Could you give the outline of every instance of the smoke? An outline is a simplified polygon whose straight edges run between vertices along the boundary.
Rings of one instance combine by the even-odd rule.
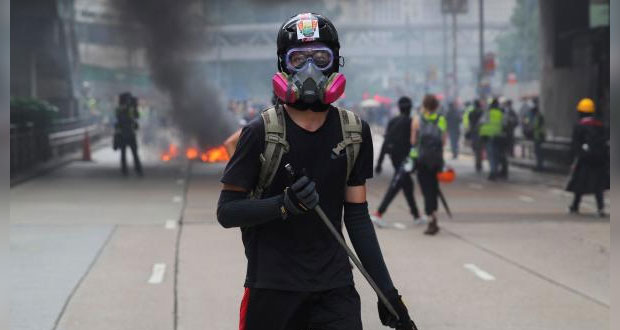
[[[135,43],[145,47],[147,63],[153,80],[157,87],[170,97],[173,119],[185,134],[196,139],[202,148],[219,144],[235,129],[233,116],[227,111],[219,95],[210,83],[204,64],[189,59],[207,50],[204,19],[202,10],[203,0],[112,0],[113,4],[127,28],[126,40],[131,44]]]

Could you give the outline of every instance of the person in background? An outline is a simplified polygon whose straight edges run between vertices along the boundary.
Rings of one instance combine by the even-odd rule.
[[[375,171],[379,175],[382,171],[382,165],[385,155],[389,154],[394,170],[394,176],[388,189],[378,209],[373,214],[372,218],[375,223],[380,224],[382,215],[387,211],[388,206],[401,188],[410,210],[416,224],[422,223],[414,196],[414,183],[409,173],[404,173],[399,171],[411,148],[410,139],[411,129],[411,118],[412,100],[407,97],[401,97],[398,102],[400,114],[389,121],[384,139]]]
[[[482,170],[482,153],[484,145],[483,144],[479,134],[479,128],[480,120],[484,113],[480,100],[476,99],[464,115],[463,124],[465,132],[465,136],[470,142],[474,156],[476,172],[480,173]]]
[[[135,172],[142,177],[143,173],[141,162],[138,153],[137,146],[136,131],[139,127],[137,121],[139,117],[138,106],[138,99],[128,92],[126,92],[119,95],[119,104],[116,110],[116,118],[115,133],[119,138],[119,146],[121,153],[121,169],[124,176],[128,174],[126,158],[126,147],[130,148],[133,156]]]
[[[411,134],[411,143],[412,147],[409,157],[414,161],[417,172],[418,180],[424,197],[425,207],[425,214],[431,219],[425,232],[428,235],[436,235],[439,231],[437,216],[438,205],[439,185],[437,174],[444,167],[443,150],[447,136],[446,132],[447,128],[445,117],[437,113],[439,102],[435,96],[429,94],[424,97],[422,113],[412,121]]]
[[[584,98],[578,103],[577,108],[579,119],[573,130],[571,147],[572,158],[576,160],[573,166],[570,180],[567,186],[566,190],[574,193],[574,199],[569,208],[569,212],[574,214],[579,213],[581,199],[584,194],[594,194],[598,210],[599,216],[604,217],[606,216],[604,209],[604,191],[610,189],[609,164],[609,135],[601,120],[595,117],[595,104],[590,98]]]
[[[498,164],[500,160],[500,156],[501,148],[500,144],[503,131],[503,113],[499,107],[499,103],[497,98],[492,98],[490,102],[488,110],[484,114],[479,127],[479,134],[482,139],[485,146],[490,169],[488,179],[494,182],[498,177]]]
[[[448,110],[446,114],[447,126],[448,131],[450,139],[450,143],[452,154],[452,159],[457,159],[459,152],[460,128],[462,119],[462,115],[460,110],[456,101],[453,101],[448,104]]]
[[[515,130],[519,124],[519,117],[513,107],[513,103],[511,99],[507,99],[505,103],[504,108],[504,128],[506,136],[506,147],[507,155],[513,157],[514,155],[515,134]]]
[[[534,152],[536,160],[535,171],[543,171],[544,167],[544,155],[542,145],[546,139],[546,134],[545,121],[544,117],[540,111],[538,105],[538,99],[534,97],[533,101],[533,105],[530,110],[530,114],[527,119],[530,121],[529,125],[531,128],[531,133],[532,139],[534,143]]]

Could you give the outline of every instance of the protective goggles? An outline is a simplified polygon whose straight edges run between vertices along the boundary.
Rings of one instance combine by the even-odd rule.
[[[333,53],[330,48],[323,46],[307,46],[294,48],[287,51],[285,59],[286,67],[293,72],[301,71],[307,63],[312,63],[320,70],[325,70],[331,68],[333,61]]]

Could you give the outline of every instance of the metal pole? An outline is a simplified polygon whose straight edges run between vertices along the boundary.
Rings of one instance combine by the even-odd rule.
[[[457,50],[457,14],[455,10],[452,14],[452,24],[453,54],[453,91],[452,96],[455,100],[458,96],[458,79],[457,74],[458,70],[457,63],[457,59],[458,55]]]
[[[479,0],[479,62],[479,66],[478,83],[478,91],[479,97],[483,97],[482,92],[482,83],[484,76],[484,35],[484,0]]]
[[[38,81],[37,80],[38,76],[37,71],[37,58],[36,54],[33,50],[30,54],[29,63],[29,75],[30,89],[29,91],[30,97],[36,98],[38,95],[37,85]]]
[[[444,96],[448,96],[448,61],[447,57],[448,49],[447,51],[448,46],[447,35],[447,25],[446,14],[442,14],[442,23],[443,45],[443,92]]]

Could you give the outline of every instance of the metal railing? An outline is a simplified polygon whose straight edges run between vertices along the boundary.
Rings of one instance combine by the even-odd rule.
[[[571,148],[570,144],[571,142],[569,138],[559,137],[548,138],[543,144],[542,142],[542,150],[544,157],[545,167],[556,170],[563,171],[567,171],[570,167],[571,160],[570,149]],[[516,162],[521,162],[525,164],[531,163],[532,165],[535,164],[536,157],[534,150],[534,141],[522,138],[517,138],[515,141],[515,152],[512,160]]]
[[[103,137],[109,134],[105,127],[102,123],[96,123],[83,121],[69,120],[52,127],[47,131],[43,131],[36,129],[32,123],[27,123],[22,126],[11,125],[10,134],[10,168],[11,174],[30,168],[38,163],[44,162],[54,158],[61,157],[69,153],[81,150],[87,133],[91,143],[95,143]]]

